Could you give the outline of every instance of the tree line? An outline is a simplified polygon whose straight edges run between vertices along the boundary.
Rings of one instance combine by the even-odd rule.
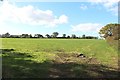
[[[10,35],[10,32],[9,34],[8,32],[4,34],[0,34],[0,37],[3,38],[67,38],[82,39],[98,39],[98,37],[91,36],[87,36],[83,34],[82,37],[78,37],[74,34],[71,35],[71,36],[64,34],[60,37],[58,37],[59,33],[57,32],[53,32],[52,35],[48,34],[47,34],[44,36],[40,34],[35,34],[33,37],[31,34],[27,34],[15,35]],[[115,23],[112,23],[108,24],[102,27],[99,31],[100,37],[105,39],[108,40],[120,40],[120,24]]]
[[[82,37],[78,37],[74,34],[71,35],[71,36],[64,34],[60,37],[58,37],[59,33],[57,32],[53,32],[52,35],[48,34],[47,34],[44,36],[40,34],[34,34],[34,36],[30,35],[32,34],[27,34],[15,35],[11,35],[11,34],[7,32],[8,33],[2,34],[0,36],[2,38],[52,38],[65,39],[98,39],[98,37],[91,36],[87,36],[83,34]]]

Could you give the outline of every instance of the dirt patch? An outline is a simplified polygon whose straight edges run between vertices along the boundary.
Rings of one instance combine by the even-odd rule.
[[[95,58],[90,58],[86,56],[87,57],[77,57],[77,56],[76,52],[75,54],[61,53],[59,53],[55,56],[57,57],[53,60],[53,64],[51,68],[50,69],[50,76],[48,76],[54,78],[65,77],[69,77],[67,78],[72,77],[85,77],[86,76],[87,78],[87,74],[85,73],[90,72],[88,71],[92,69],[89,69],[93,67],[86,68],[89,66],[84,66],[87,65],[91,65],[92,64],[97,65],[95,64],[100,64],[100,62]],[[92,68],[95,69],[96,71],[96,68]],[[84,65],[81,64],[86,64]]]
[[[95,58],[86,56],[84,57],[80,57],[82,56],[78,57],[78,53],[70,54],[72,53],[68,54],[70,53],[58,53],[55,58],[53,62],[58,63],[78,63],[82,64],[80,63],[91,64],[100,64],[100,62]]]

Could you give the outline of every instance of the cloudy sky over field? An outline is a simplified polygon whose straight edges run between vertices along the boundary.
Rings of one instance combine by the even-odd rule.
[[[51,2],[44,2],[36,0],[35,1],[31,0],[30,1],[26,0],[15,0],[10,0],[9,2],[6,0],[2,2],[0,2],[0,34],[2,34],[8,32],[11,34],[20,34],[25,33],[32,34],[39,33],[44,35],[47,34],[51,34],[56,31],[59,32],[60,36],[64,33],[68,35],[75,34],[78,36],[80,36],[84,34],[87,35],[91,35],[98,36],[98,32],[101,27],[109,23],[117,23],[118,21],[118,0],[88,0],[85,2],[81,0],[77,1],[77,0],[72,2],[72,0],[70,2],[66,0],[66,2],[60,1],[62,2],[54,2],[54,0],[51,0]]]

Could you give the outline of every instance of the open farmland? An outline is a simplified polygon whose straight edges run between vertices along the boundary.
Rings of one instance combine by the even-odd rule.
[[[104,78],[109,77],[109,78],[113,77],[111,78],[117,77],[118,60],[118,56],[117,51],[107,44],[105,40],[101,40],[77,39],[25,39],[21,38],[17,39],[18,38],[13,39],[5,38],[3,39],[2,40],[2,61],[3,71],[2,73],[4,78],[49,78],[68,77],[91,78],[97,78],[95,77]],[[81,53],[85,55],[85,57],[77,57],[78,53],[79,55]]]

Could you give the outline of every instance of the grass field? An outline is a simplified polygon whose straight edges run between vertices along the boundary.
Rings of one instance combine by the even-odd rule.
[[[5,38],[3,39],[2,40],[2,57],[3,65],[2,63],[3,68],[3,72],[2,73],[4,78],[40,78],[44,77],[48,78],[50,77],[54,78],[61,77],[77,77],[84,78],[82,77],[92,78],[101,77],[99,78],[112,77],[117,77],[118,59],[118,55],[117,51],[107,44],[105,40],[94,40],[74,39],[21,39],[23,38],[16,39],[18,38],[14,39]],[[82,53],[86,56],[84,58],[76,56],[79,54]]]

